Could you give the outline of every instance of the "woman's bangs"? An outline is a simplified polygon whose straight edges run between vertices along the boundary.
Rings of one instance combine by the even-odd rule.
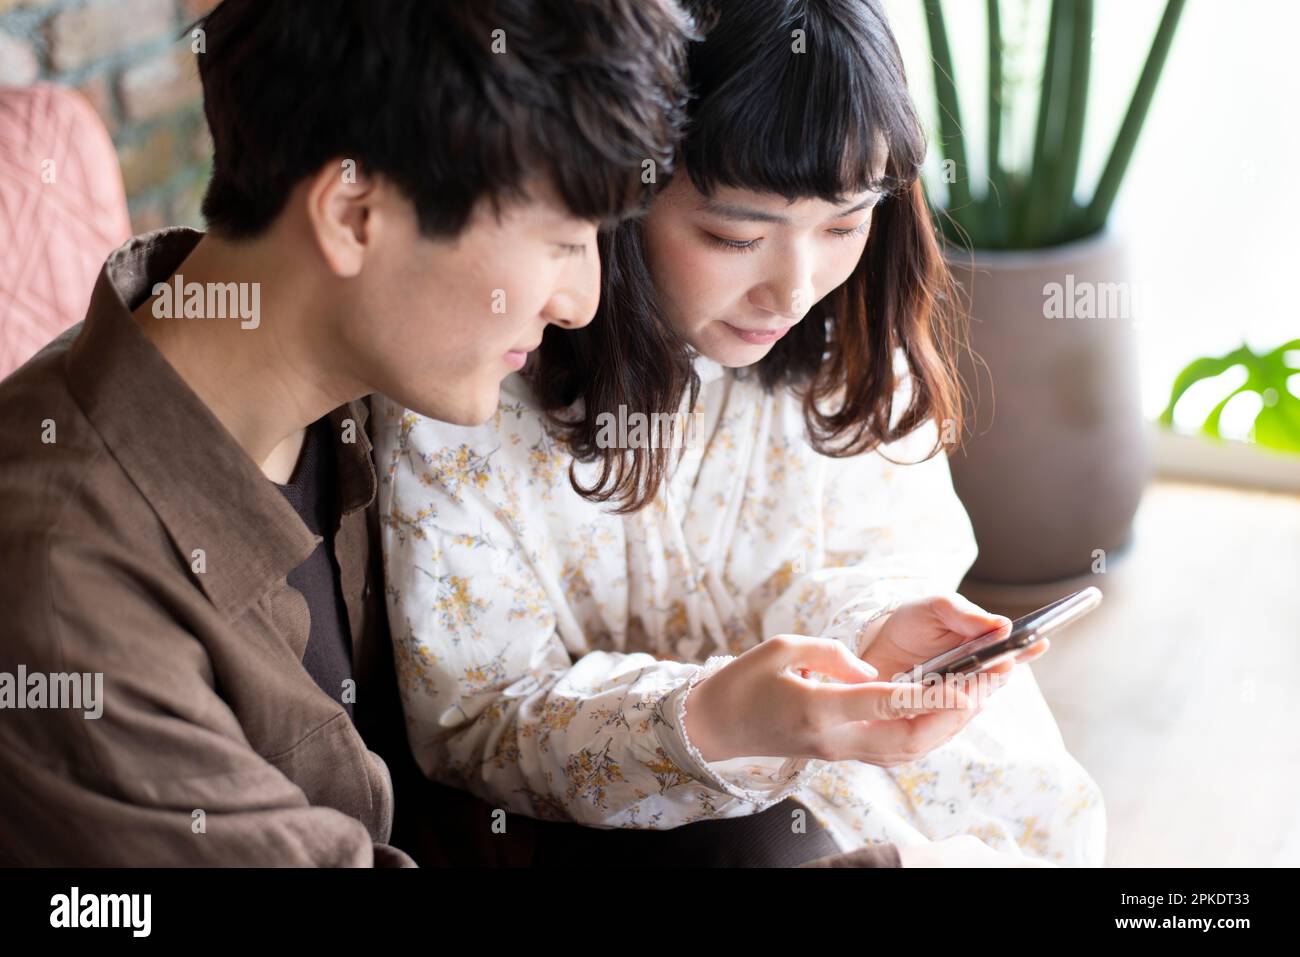
[[[779,194],[789,200],[815,197],[838,205],[847,197],[866,191],[894,194],[915,181],[925,154],[924,136],[896,66],[896,51],[871,49],[875,36],[865,23],[827,25],[810,11],[789,22],[789,30],[769,31],[772,42],[753,44],[740,61],[747,65],[711,88],[707,69],[694,94],[698,97],[683,154],[693,185],[706,196],[721,186]],[[709,44],[728,43],[731,37],[710,34]],[[804,30],[804,52],[799,51],[799,29]]]

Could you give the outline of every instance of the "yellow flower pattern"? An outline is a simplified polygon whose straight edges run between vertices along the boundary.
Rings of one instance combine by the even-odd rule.
[[[447,426],[377,399],[374,449],[384,468],[380,492],[387,591],[399,675],[412,749],[425,772],[522,814],[608,826],[666,828],[700,820],[749,814],[792,795],[847,849],[888,841],[907,844],[972,833],[997,848],[1070,864],[1099,865],[1104,847],[1104,806],[1096,784],[1067,751],[1029,669],[1021,667],[963,732],[919,760],[888,769],[856,761],[831,762],[760,757],[706,763],[683,733],[683,707],[690,686],[771,635],[789,633],[836,637],[858,653],[865,626],[909,598],[955,589],[976,555],[974,539],[942,453],[931,456],[937,434],[933,423],[878,451],[841,460],[819,455],[807,444],[800,399],[700,359],[699,424],[656,501],[642,511],[619,517],[575,494],[569,481],[571,458],[551,433],[523,378],[507,377],[497,415],[483,427]],[[590,482],[596,466],[582,462],[573,467],[579,482]]]

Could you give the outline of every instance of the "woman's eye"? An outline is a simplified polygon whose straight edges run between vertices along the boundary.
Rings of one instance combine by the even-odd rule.
[[[856,227],[842,229],[834,228],[829,230],[830,233],[836,236],[844,238],[861,235],[866,232],[870,224],[870,219],[866,219],[863,223]]]
[[[587,245],[567,244],[558,244],[560,249],[564,255],[569,256],[584,255],[587,249]]]
[[[732,240],[706,232],[705,234],[710,242],[722,248],[737,251],[751,251],[757,249],[761,242],[761,239],[755,239],[747,241]]]

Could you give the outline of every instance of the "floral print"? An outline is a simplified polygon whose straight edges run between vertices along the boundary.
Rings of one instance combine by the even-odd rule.
[[[876,452],[838,460],[815,453],[806,440],[800,401],[787,391],[765,392],[756,382],[700,357],[695,361],[702,383],[690,440],[655,503],[631,515],[617,516],[575,494],[569,482],[570,455],[551,433],[522,376],[506,379],[498,414],[483,427],[452,427],[376,398],[375,446],[383,477],[380,493],[387,595],[404,707],[412,749],[425,773],[511,811],[605,827],[671,828],[698,820],[746,815],[793,796],[847,849],[887,841],[908,844],[973,833],[994,847],[1073,865],[1099,865],[1104,850],[1105,812],[1098,787],[1067,751],[1030,670],[1021,666],[962,733],[915,762],[888,769],[857,762],[750,757],[707,763],[682,730],[689,689],[737,655],[774,634],[833,636],[860,654],[865,627],[907,599],[955,589],[976,555],[975,541],[942,453],[926,459],[938,435],[934,423]],[[596,466],[578,463],[578,481],[590,484]]]

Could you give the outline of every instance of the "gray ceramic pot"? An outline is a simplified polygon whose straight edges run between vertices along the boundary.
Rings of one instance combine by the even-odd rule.
[[[1015,585],[1063,580],[1090,572],[1098,548],[1110,559],[1127,546],[1135,512],[1150,471],[1150,451],[1145,441],[1138,383],[1133,309],[1142,302],[1131,286],[1123,245],[1107,232],[1097,237],[1040,251],[984,252],[949,257],[954,276],[970,297],[972,347],[988,368],[963,357],[961,372],[974,410],[964,444],[950,459],[955,489],[969,512],[979,545],[979,556],[968,577],[974,580]]]

